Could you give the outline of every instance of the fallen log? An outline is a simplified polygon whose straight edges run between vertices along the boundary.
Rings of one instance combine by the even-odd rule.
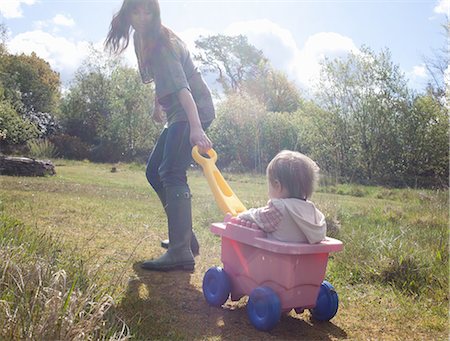
[[[24,157],[10,157],[0,155],[0,175],[25,176],[37,176],[54,175],[56,174],[54,164],[49,160],[40,160],[32,159]]]

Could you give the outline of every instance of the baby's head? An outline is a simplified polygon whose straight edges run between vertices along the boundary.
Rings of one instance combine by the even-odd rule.
[[[319,168],[315,162],[305,155],[295,151],[283,150],[273,158],[267,167],[267,176],[269,183],[269,195],[271,195],[271,191],[277,193],[279,198],[296,198],[305,200],[311,197],[318,178]]]

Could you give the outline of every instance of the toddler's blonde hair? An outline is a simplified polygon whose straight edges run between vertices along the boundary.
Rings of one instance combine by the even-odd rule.
[[[273,183],[278,180],[282,187],[288,190],[290,198],[296,198],[305,200],[311,197],[318,178],[319,168],[313,160],[302,153],[286,150],[280,152],[272,159],[267,167],[267,179]]]

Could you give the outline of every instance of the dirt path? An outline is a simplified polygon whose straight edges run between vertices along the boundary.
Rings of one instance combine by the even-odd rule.
[[[126,294],[118,308],[119,312],[128,322],[134,330],[140,330],[142,335],[137,336],[147,339],[214,340],[325,340],[347,339],[347,333],[332,322],[316,322],[311,319],[308,313],[287,315],[283,315],[278,325],[270,332],[260,332],[253,327],[247,318],[245,298],[238,302],[227,302],[223,308],[210,307],[204,299],[201,289],[191,283],[195,275],[183,272],[158,273],[141,270],[138,263],[134,264],[135,278],[129,282]]]

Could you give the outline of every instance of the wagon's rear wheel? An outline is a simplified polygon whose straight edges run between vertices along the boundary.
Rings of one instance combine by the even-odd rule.
[[[227,300],[231,291],[231,286],[229,277],[224,270],[220,267],[212,267],[204,274],[202,289],[203,287],[203,293],[206,300],[210,305],[219,307],[224,304]]]
[[[248,315],[251,322],[257,330],[267,331],[272,329],[279,322],[281,315],[281,302],[277,294],[269,287],[256,287],[251,293],[248,301],[247,308]]]
[[[311,309],[310,310],[313,318],[319,321],[327,321],[332,319],[336,315],[338,308],[339,302],[338,295],[334,287],[327,281],[323,281],[320,289],[315,308]]]

